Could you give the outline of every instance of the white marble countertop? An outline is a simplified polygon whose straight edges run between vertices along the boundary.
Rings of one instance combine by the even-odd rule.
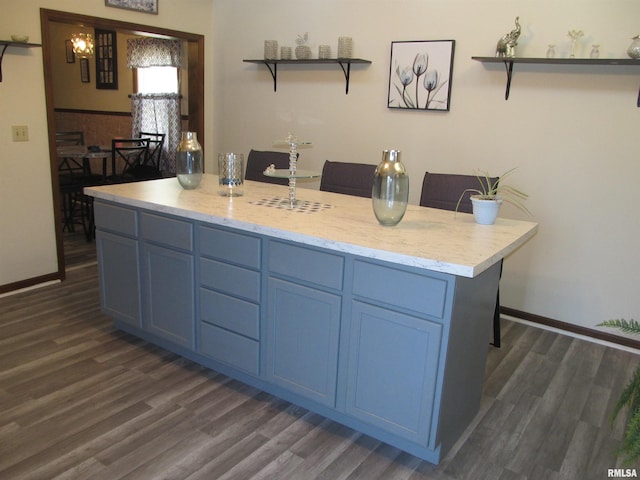
[[[382,227],[375,218],[370,199],[301,188],[297,188],[297,200],[320,203],[318,211],[308,212],[266,206],[260,203],[275,197],[288,199],[288,187],[260,182],[245,181],[243,196],[230,198],[218,195],[218,175],[204,174],[201,186],[194,190],[183,190],[176,178],[85,188],[86,193],[96,198],[174,215],[301,243],[415,267],[467,277],[475,277],[523,244],[537,232],[537,223],[498,218],[494,225],[477,225],[472,215],[410,205],[402,221],[394,227]]]

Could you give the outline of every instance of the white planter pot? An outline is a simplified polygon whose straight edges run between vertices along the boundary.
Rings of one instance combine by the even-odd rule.
[[[487,225],[491,225],[495,223],[500,207],[503,202],[503,198],[498,198],[490,200],[486,200],[482,199],[477,196],[471,196],[471,198],[473,209],[473,214],[475,219],[478,224]]]

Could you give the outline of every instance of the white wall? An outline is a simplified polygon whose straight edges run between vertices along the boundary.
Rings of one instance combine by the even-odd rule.
[[[305,1],[281,0],[215,0],[216,89],[219,93],[221,149],[248,153],[250,149],[272,149],[272,141],[291,132],[315,143],[301,154],[301,166],[320,170],[325,159],[377,163],[384,148],[400,148],[411,177],[411,202],[417,204],[424,171],[468,173],[479,167],[497,176],[515,165],[519,167],[512,182],[532,196],[528,204],[541,228],[535,238],[506,260],[501,289],[505,306],[590,328],[607,317],[639,317],[640,305],[636,277],[640,264],[637,246],[640,164],[636,157],[640,109],[636,108],[640,75],[639,68],[516,66],[509,102],[503,101],[506,77],[503,65],[486,66],[470,59],[474,56],[492,56],[497,38],[512,29],[515,16],[520,15],[522,31],[518,55],[544,57],[548,44],[555,43],[558,55],[567,55],[569,46],[568,30],[579,28],[586,32],[577,55],[587,56],[593,43],[600,44],[601,57],[624,57],[632,36],[637,33],[640,4],[637,0],[542,0],[535,2],[520,0],[339,0]],[[449,113],[390,110],[386,107],[391,41],[437,39],[456,39],[451,108]],[[279,66],[278,91],[274,94],[271,76],[265,67],[241,62],[246,58],[262,58],[264,39],[277,39],[280,45],[295,46],[295,37],[307,30],[315,57],[318,45],[328,43],[336,52],[338,36],[348,35],[354,38],[354,56],[372,60],[371,67],[353,67],[349,94],[345,96],[343,72],[336,66]],[[523,218],[520,211],[503,207],[502,217]]]
[[[2,66],[3,81],[0,85],[0,210],[0,286],[54,273],[58,270],[56,253],[47,132],[42,54],[42,48],[18,49],[10,47],[5,53]],[[214,149],[215,128],[211,82],[214,61],[212,32],[213,6],[211,0],[162,0],[159,4],[159,15],[154,15],[106,7],[103,1],[81,2],[74,0],[23,0],[19,2],[3,2],[0,18],[0,39],[7,39],[14,33],[29,35],[31,43],[41,43],[40,8],[44,8],[142,24],[205,35],[205,51],[207,58],[205,75],[208,80],[205,96],[205,144]],[[11,125],[28,125],[30,142],[14,143],[11,138]]]
[[[540,226],[539,235],[506,260],[502,284],[503,305],[587,327],[611,317],[638,317],[640,303],[635,280],[640,264],[636,245],[640,232],[638,216],[640,168],[635,147],[640,111],[635,105],[640,81],[639,68],[516,66],[510,101],[503,101],[505,76],[502,66],[485,67],[469,58],[475,55],[492,55],[497,38],[512,28],[514,16],[519,15],[523,26],[519,55],[543,56],[549,43],[556,43],[559,54],[567,53],[569,28],[584,29],[584,56],[592,43],[600,43],[602,56],[622,57],[638,27],[640,4],[637,0],[542,0],[538,1],[406,0],[161,0],[159,16],[105,7],[103,2],[78,2],[74,0],[26,0],[4,4],[0,24],[1,39],[13,33],[27,33],[35,43],[40,41],[39,7],[153,25],[206,35],[205,109],[207,170],[212,171],[216,151],[266,148],[290,131],[315,143],[300,156],[305,167],[319,169],[325,159],[378,163],[383,148],[400,148],[412,179],[412,202],[417,204],[423,171],[471,173],[477,167],[498,174],[515,165],[520,168],[513,181],[532,196],[528,204]],[[0,285],[56,271],[41,49],[17,52],[13,49],[5,54],[0,92],[0,225]],[[391,41],[456,39],[451,112],[392,111],[386,107]],[[345,95],[343,73],[338,67],[281,67],[276,94],[266,68],[241,62],[245,58],[261,58],[265,38],[293,46],[297,34],[307,31],[315,53],[319,44],[329,43],[335,51],[340,34],[354,37],[354,55],[374,62],[368,68],[354,67],[349,95]],[[28,124],[31,140],[27,143],[11,143],[11,125]],[[505,207],[501,215],[521,219],[522,213]]]

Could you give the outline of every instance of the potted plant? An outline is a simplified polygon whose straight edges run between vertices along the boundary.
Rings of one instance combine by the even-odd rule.
[[[613,423],[620,412],[626,405],[630,408],[629,416],[627,420],[625,434],[619,451],[623,456],[623,461],[627,464],[631,464],[640,459],[640,366],[638,366],[635,371],[630,381],[623,391],[611,414],[611,423]],[[640,323],[632,319],[628,321],[623,319],[613,319],[598,324],[598,326],[611,327],[617,328],[627,333],[640,334]]]
[[[528,198],[528,195],[517,189],[509,185],[504,183],[504,179],[514,172],[515,168],[507,171],[499,177],[493,180],[487,172],[480,171],[475,173],[479,183],[479,189],[467,189],[462,192],[456,206],[456,212],[465,194],[472,193],[470,197],[472,204],[474,217],[477,223],[487,225],[495,223],[500,207],[503,202],[509,203],[515,206],[522,211],[530,215],[531,213],[522,202]]]

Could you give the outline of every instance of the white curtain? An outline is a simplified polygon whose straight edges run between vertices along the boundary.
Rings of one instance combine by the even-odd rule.
[[[181,124],[180,120],[181,114],[180,93],[146,94],[137,93],[132,95],[132,136],[136,137],[140,132],[161,133],[166,134],[160,165],[162,171],[171,174],[175,174],[175,153],[180,140]],[[141,37],[127,40],[127,63],[129,68],[142,68],[154,66],[163,66],[180,67],[182,46],[180,41]]]
[[[132,108],[132,133],[134,138],[138,136],[140,132],[161,133],[166,134],[160,163],[160,168],[164,173],[175,174],[175,154],[181,136],[180,109],[180,94],[133,94],[131,98]]]

